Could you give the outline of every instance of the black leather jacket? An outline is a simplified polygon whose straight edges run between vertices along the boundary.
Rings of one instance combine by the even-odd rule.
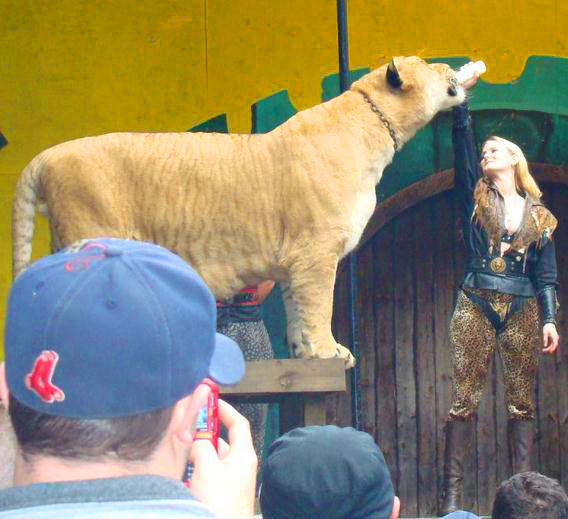
[[[467,102],[453,109],[454,118],[453,133],[455,182],[455,195],[461,218],[463,235],[468,258],[468,263],[462,286],[467,287],[496,290],[500,292],[527,297],[537,296],[543,313],[543,322],[556,322],[556,297],[557,275],[556,255],[554,241],[547,236],[543,236],[539,247],[534,241],[525,251],[510,251],[501,259],[498,249],[491,252],[488,234],[473,218],[474,208],[474,200],[473,196],[476,184],[482,175],[472,130]],[[501,241],[511,241],[515,237],[504,234]]]

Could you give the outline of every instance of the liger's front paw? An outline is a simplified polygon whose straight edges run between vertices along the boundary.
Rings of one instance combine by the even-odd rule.
[[[337,344],[336,349],[336,357],[344,359],[346,369],[352,369],[355,365],[355,358],[349,349],[341,345]]]

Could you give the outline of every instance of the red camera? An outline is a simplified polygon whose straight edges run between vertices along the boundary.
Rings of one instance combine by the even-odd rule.
[[[219,423],[218,410],[218,405],[219,391],[216,383],[209,379],[204,379],[203,383],[209,386],[211,390],[208,399],[207,404],[202,407],[198,415],[195,434],[194,435],[194,441],[204,439],[210,440],[215,449],[218,450]]]
[[[210,387],[211,390],[206,404],[200,410],[197,418],[196,427],[193,440],[209,440],[217,452],[218,448],[219,427],[218,404],[219,391],[216,383],[209,379],[204,379],[202,383]],[[193,469],[192,465],[188,463],[185,470],[182,480],[185,485],[189,488]]]

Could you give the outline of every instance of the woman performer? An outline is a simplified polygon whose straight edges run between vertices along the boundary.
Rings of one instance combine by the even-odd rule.
[[[467,101],[454,109],[453,141],[455,160],[455,196],[461,214],[463,235],[467,252],[467,266],[450,325],[450,337],[453,348],[453,400],[446,429],[443,502],[438,515],[444,515],[461,508],[461,495],[464,453],[468,452],[473,419],[478,407],[493,350],[497,347],[503,363],[506,405],[508,414],[508,436],[514,473],[530,470],[534,406],[531,395],[537,369],[539,350],[544,342],[543,352],[552,354],[556,350],[559,338],[556,327],[556,297],[557,275],[555,247],[551,237],[558,221],[541,203],[541,193],[529,171],[526,159],[518,145],[498,137],[490,137],[483,145],[480,165],[477,158]],[[479,73],[473,73],[463,86],[470,89],[475,83]]]

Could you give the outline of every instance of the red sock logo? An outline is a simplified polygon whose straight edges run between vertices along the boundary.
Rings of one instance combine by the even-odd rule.
[[[27,374],[25,378],[25,383],[28,388],[36,393],[44,402],[51,403],[64,400],[65,396],[62,390],[56,386],[52,384],[52,379],[56,365],[59,359],[58,355],[55,351],[49,350],[44,350],[36,359],[31,373]]]

